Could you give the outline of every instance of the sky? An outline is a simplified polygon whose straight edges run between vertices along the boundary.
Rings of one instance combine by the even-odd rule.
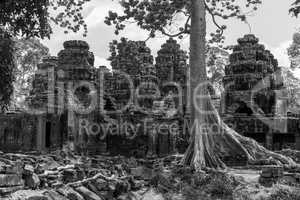
[[[226,39],[225,44],[230,45],[236,44],[236,40],[246,34],[252,33],[256,35],[260,40],[275,56],[278,60],[280,66],[289,66],[289,59],[286,50],[291,43],[293,33],[295,33],[300,26],[300,18],[298,19],[289,15],[288,11],[293,0],[262,0],[263,2],[255,13],[250,14],[248,17],[248,21],[251,27],[251,33],[248,25],[237,20],[232,19],[225,22],[228,28],[225,33]],[[46,39],[42,41],[50,50],[51,55],[56,55],[63,47],[63,42],[67,40],[84,40],[88,42],[90,46],[90,50],[95,54],[95,66],[103,65],[110,66],[109,62],[106,60],[109,56],[109,42],[120,37],[126,37],[132,40],[145,40],[147,37],[147,32],[143,31],[133,24],[129,26],[118,36],[115,35],[113,27],[107,26],[104,22],[105,17],[110,9],[121,13],[122,9],[118,4],[118,1],[106,0],[91,0],[84,8],[84,13],[85,20],[88,26],[88,36],[83,38],[82,33],[71,33],[65,34],[63,29],[54,26],[53,34],[50,39],[51,40]],[[158,37],[147,41],[147,45],[151,48],[153,56],[155,56],[161,45],[169,38],[160,36]],[[178,40],[184,50],[188,50],[189,46],[189,40],[187,36],[182,40]],[[208,23],[208,32],[215,30],[214,26]]]

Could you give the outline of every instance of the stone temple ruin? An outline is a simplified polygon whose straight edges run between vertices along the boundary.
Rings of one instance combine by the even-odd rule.
[[[78,152],[90,154],[124,154],[130,156],[140,156],[159,157],[178,152],[184,153],[188,141],[187,124],[190,115],[187,103],[188,90],[187,85],[188,75],[187,55],[173,39],[169,39],[158,52],[155,62],[150,50],[144,42],[137,42],[141,63],[132,63],[124,58],[112,63],[112,72],[104,66],[94,67],[94,54],[89,51],[89,45],[83,41],[67,41],[63,44],[64,49],[59,52],[57,57],[46,57],[38,67],[39,71],[35,76],[29,98],[27,99],[22,112],[7,113],[0,116],[0,150],[5,152],[10,151],[43,151],[59,149],[67,146]],[[225,69],[224,86],[225,90],[220,100],[220,113],[223,119],[239,133],[255,139],[270,149],[279,149],[290,147],[300,149],[299,116],[287,112],[288,102],[288,95],[285,88],[278,63],[271,53],[258,43],[258,39],[253,35],[247,35],[239,39],[230,56],[230,63]]]
[[[223,80],[225,90],[222,96],[221,115],[224,121],[239,133],[252,138],[270,149],[295,148],[300,150],[299,119],[299,115],[288,112],[288,91],[284,84],[280,67],[278,67],[278,63],[270,51],[266,50],[264,46],[258,43],[259,40],[253,35],[247,35],[238,40],[238,45],[234,46],[233,52],[230,56],[230,64],[225,69],[225,76]]]
[[[127,59],[120,60],[116,63],[112,62],[112,72],[104,66],[94,67],[94,58],[93,53],[89,52],[89,45],[83,41],[65,41],[64,49],[59,52],[57,57],[45,57],[42,63],[38,65],[39,71],[36,75],[32,84],[33,88],[23,108],[24,112],[8,113],[2,116],[0,147],[1,151],[30,151],[34,150],[45,151],[65,147],[67,143],[69,148],[79,152],[94,154],[124,154],[140,156],[164,156],[176,151],[176,142],[181,133],[180,128],[183,123],[185,95],[186,87],[180,88],[174,83],[183,84],[186,79],[187,57],[186,52],[182,51],[175,40],[170,39],[162,47],[156,59],[156,65],[153,64],[153,57],[149,49],[144,42],[137,42],[141,63],[130,63]],[[173,84],[164,84],[168,81]],[[171,71],[170,76],[165,77]],[[176,110],[176,106],[181,108]]]

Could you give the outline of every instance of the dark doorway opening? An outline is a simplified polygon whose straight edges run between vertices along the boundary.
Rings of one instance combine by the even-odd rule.
[[[295,135],[293,134],[283,134],[277,133],[279,134],[274,134],[273,137],[274,149],[276,150],[280,150],[284,149],[293,148],[293,147],[295,144]]]
[[[253,139],[259,143],[264,145],[266,142],[266,135],[263,133],[245,133],[244,136],[248,137]]]
[[[248,107],[246,103],[241,101],[239,102],[239,106],[236,110],[235,113],[240,114],[244,114],[248,116],[251,116],[253,113],[252,109]]]
[[[51,146],[51,122],[46,122],[46,136],[45,140],[46,138],[45,144],[46,148],[50,148]]]

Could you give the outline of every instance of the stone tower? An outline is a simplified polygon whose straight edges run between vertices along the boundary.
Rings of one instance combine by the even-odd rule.
[[[187,53],[181,49],[180,45],[174,39],[170,38],[161,47],[157,54],[155,67],[156,65],[157,75],[158,79],[160,80],[161,92],[164,97],[168,95],[170,91],[175,94],[178,94],[178,89],[173,85],[165,85],[166,83],[171,82],[177,83],[181,90],[182,94],[181,100],[180,100],[176,102],[178,107],[179,101],[181,101],[183,105],[186,105],[187,100],[183,97],[187,97],[187,76],[188,72],[187,59]],[[183,112],[183,107],[180,111]]]
[[[64,42],[64,49],[58,53],[58,94],[58,102],[59,102],[61,111],[59,113],[66,116],[67,120],[67,147],[73,150],[83,148],[87,149],[91,142],[89,137],[87,137],[88,133],[84,133],[80,134],[82,130],[79,130],[79,119],[82,118],[92,121],[94,116],[90,113],[100,110],[98,109],[99,96],[97,90],[97,71],[94,67],[94,58],[93,53],[89,52],[89,45],[83,41],[72,40]]]
[[[135,103],[139,100],[135,98],[136,88],[140,85],[142,81],[145,81],[147,70],[149,67],[149,75],[153,73],[153,69],[150,69],[153,63],[153,58],[150,48],[146,46],[146,43],[142,41],[124,41],[119,44],[120,48],[117,55],[111,59],[111,63],[113,71],[112,87],[111,92],[111,96],[115,99],[117,104],[118,110],[122,110],[133,103]],[[141,101],[141,106],[146,105]]]
[[[187,59],[187,55],[185,51],[182,50],[176,40],[169,38],[171,39],[167,40],[165,44],[163,44],[157,54],[156,61],[157,74],[159,79],[164,82],[168,81],[172,81],[177,82],[181,84],[185,84]]]
[[[288,99],[287,91],[283,83],[281,71],[276,60],[270,51],[266,50],[264,46],[258,43],[260,41],[253,35],[246,35],[242,38],[238,39],[238,45],[234,46],[232,54],[230,56],[230,64],[225,69],[225,76],[223,80],[225,91],[222,96],[221,114],[225,122],[231,126],[239,133],[253,138],[272,150],[275,142],[283,137],[277,134],[287,134],[287,137],[294,138],[294,134],[289,134],[287,112]]]

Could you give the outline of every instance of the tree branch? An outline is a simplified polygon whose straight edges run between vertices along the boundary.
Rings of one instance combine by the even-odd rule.
[[[185,25],[184,30],[181,31],[175,34],[173,34],[167,33],[162,27],[160,30],[162,34],[167,36],[170,37],[175,37],[179,36],[183,34],[189,33],[188,25],[191,18],[191,16],[189,16],[186,21]]]
[[[205,7],[211,16],[212,18],[213,23],[214,23],[221,32],[220,35],[223,35],[223,31],[224,33],[223,29],[217,22],[214,14],[208,6],[204,0],[205,6]]]

